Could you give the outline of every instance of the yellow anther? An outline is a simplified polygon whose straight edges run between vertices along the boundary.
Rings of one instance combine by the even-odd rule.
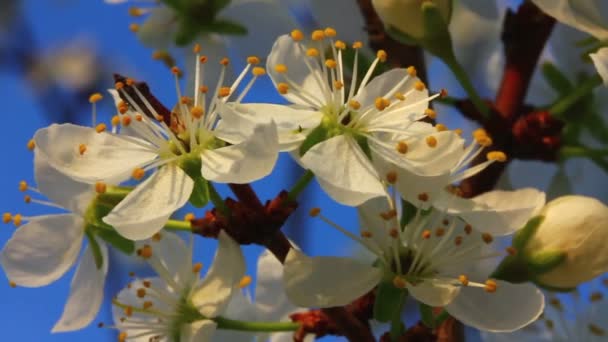
[[[494,151],[490,152],[486,155],[488,160],[501,162],[505,162],[507,159],[507,157],[505,153],[501,151]]]
[[[285,64],[277,64],[275,67],[275,71],[278,73],[286,73],[288,68],[287,67]]]
[[[415,81],[414,87],[416,90],[421,91],[425,90],[426,89],[426,85],[421,81],[417,81],[416,83]]]
[[[468,277],[465,275],[460,275],[458,278],[459,282],[464,286],[467,286],[469,283]]]
[[[99,181],[95,183],[95,190],[97,193],[102,194],[106,192],[107,190],[107,185],[103,182]]]
[[[390,237],[395,239],[399,237],[399,233],[397,229],[395,228],[393,228],[389,230],[389,235]]]
[[[406,154],[407,153],[409,148],[406,142],[402,141],[399,141],[396,145],[396,149],[399,153],[404,154]]]
[[[481,236],[484,243],[489,244],[493,242],[493,236],[491,234],[487,233],[483,233]]]
[[[130,7],[128,10],[128,14],[131,16],[135,17],[139,17],[143,15],[144,11],[140,8],[136,7]]]
[[[472,229],[473,229],[471,225],[469,224],[468,224],[464,226],[465,233],[468,235],[470,235],[472,233]]]
[[[122,125],[125,126],[125,127],[130,125],[132,120],[130,116],[126,115],[122,117]]]
[[[243,276],[239,283],[239,288],[244,288],[251,284],[252,280],[252,279],[250,276],[246,275],[244,276]]]
[[[301,30],[295,29],[293,30],[292,30],[290,34],[291,38],[295,41],[300,41],[304,39],[304,35]]]
[[[326,37],[335,37],[337,34],[336,30],[330,27],[326,27],[328,28],[325,28],[324,33]]]
[[[143,120],[143,116],[141,114],[137,113],[135,116],[136,121],[142,122],[141,121]]]
[[[486,130],[482,128],[477,128],[479,129],[475,129],[472,133],[472,135],[475,139],[476,138],[480,136],[488,136],[488,134]]]
[[[405,96],[400,92],[396,92],[394,95],[394,97],[398,100],[402,101],[405,100]]]
[[[156,242],[159,242],[162,238],[162,234],[159,232],[155,233],[152,237],[152,240]]]
[[[125,114],[129,109],[128,105],[125,103],[121,103],[117,108],[120,114]]]
[[[13,281],[9,281],[9,286],[12,288],[14,288],[18,285]]]
[[[436,228],[435,234],[437,237],[441,237],[441,236],[445,235],[445,228],[438,227],[440,228]]]
[[[352,109],[356,110],[360,109],[361,105],[358,101],[354,100],[350,100],[348,104],[349,104],[349,105]]]
[[[406,70],[409,76],[413,77],[417,76],[417,71],[415,67],[413,66],[409,66]]]
[[[22,180],[22,181],[19,182],[19,191],[23,192],[27,190],[28,189],[28,185],[27,182]]]
[[[381,218],[382,218],[387,221],[397,216],[397,214],[396,210],[389,210],[385,212],[382,212],[379,214]]]
[[[457,236],[454,238],[454,242],[456,246],[460,246],[461,245],[463,241],[463,237],[461,236]]]
[[[145,170],[144,170],[141,168],[135,168],[132,173],[132,178],[139,181],[140,180],[145,176]]]
[[[181,73],[181,71],[179,67],[175,66],[174,65],[171,69],[171,73],[174,75],[180,75]]]
[[[395,184],[397,180],[397,173],[394,171],[389,171],[386,175],[386,179],[389,184]]]
[[[124,88],[124,83],[119,81],[120,82],[116,82],[115,85],[115,89],[118,90],[122,90],[120,89]]]
[[[107,128],[106,124],[105,123],[102,123],[98,124],[95,128],[95,129],[97,133],[101,133],[104,132]]]
[[[142,298],[144,298],[146,295],[146,290],[143,288],[139,288],[141,289],[137,289],[136,293],[137,297]]]
[[[509,248],[508,246],[505,250],[509,255],[513,256],[517,254],[517,249],[511,246]]]
[[[426,193],[419,193],[417,197],[419,201],[425,202],[429,200],[429,195]]]
[[[320,54],[318,49],[314,48],[308,48],[306,52],[306,55],[310,57],[316,57]]]
[[[443,124],[436,124],[435,127],[438,132],[448,131],[446,130],[448,130],[447,126],[446,126]]]
[[[103,96],[99,93],[95,93],[91,95],[90,94],[89,101],[91,103],[95,103],[101,100],[102,100]]]
[[[489,293],[493,293],[496,292],[498,286],[496,282],[497,281],[491,280],[493,279],[488,279],[487,281],[486,279],[484,290]]]
[[[331,59],[327,59],[325,62],[326,67],[330,68],[331,69],[336,68],[337,66],[337,64],[335,60]]]
[[[230,87],[221,87],[218,92],[218,96],[219,98],[228,97],[230,95],[230,91],[231,91]]]
[[[142,285],[146,288],[150,288],[151,286],[151,282],[147,280],[143,280],[145,281],[142,281]]]
[[[377,59],[381,62],[385,62],[387,58],[387,54],[385,50],[378,50],[376,56],[377,54]]]
[[[202,94],[206,94],[208,91],[208,86],[204,85],[203,85],[199,87],[199,92],[204,93]]]
[[[425,140],[427,145],[432,148],[436,147],[437,145],[437,139],[433,136],[428,136]]]
[[[441,89],[440,92],[440,98],[444,98],[448,96],[448,92],[447,89]]]
[[[132,78],[127,78],[126,81],[127,86],[133,86],[135,84],[135,80]]]
[[[199,262],[198,262],[194,264],[193,263],[192,272],[197,274],[202,270],[203,266],[203,264]]]
[[[125,332],[120,332],[120,334],[118,336],[118,342],[125,342],[127,339],[127,333]],[[132,307],[130,311],[131,313],[131,315],[127,315],[127,316],[131,316],[132,314]]]
[[[375,106],[377,109],[381,111],[385,109],[389,106],[390,106],[390,100],[385,98],[383,98],[379,97],[375,99]]]
[[[280,94],[287,94],[289,89],[289,88],[288,84],[284,83],[278,83],[277,85],[277,89]]]
[[[395,276],[393,279],[393,285],[397,288],[401,289],[405,289],[407,287],[407,283],[403,278],[399,276]]]
[[[32,139],[30,139],[27,144],[27,149],[31,151],[35,149],[36,145],[34,140]]]
[[[355,41],[352,46],[353,49],[359,49],[363,47],[363,43],[360,41]]]
[[[145,310],[149,309],[153,306],[153,302],[149,301],[144,301],[143,305],[143,309]]]
[[[184,217],[184,221],[188,221],[189,222],[194,220],[195,219],[195,215],[192,213],[186,213]]]
[[[22,222],[22,215],[20,214],[15,214],[13,218],[13,222],[15,226],[16,227],[17,227],[21,226]]]
[[[192,98],[186,96],[182,96],[180,99],[180,103],[183,104],[184,104],[188,105],[192,103]]]
[[[266,74],[266,70],[262,67],[254,67],[252,70],[252,74],[255,76],[262,76]]]
[[[314,41],[319,41],[324,39],[325,38],[325,34],[323,30],[316,30],[311,33],[311,39]]]
[[[131,23],[129,26],[129,30],[132,32],[138,32],[140,27],[139,25],[135,23]]]
[[[591,322],[588,326],[589,331],[594,335],[597,336],[601,337],[606,336],[606,330],[592,323]]]
[[[340,90],[342,89],[344,85],[341,81],[337,80],[335,80],[334,83],[334,87],[336,90]]]
[[[152,255],[153,254],[152,247],[149,245],[145,245],[138,251],[138,255],[143,258],[145,259],[149,259]]]
[[[199,61],[200,64],[204,64],[207,63],[208,59],[208,57],[203,55],[204,56],[200,56]]]
[[[361,237],[365,238],[369,238],[373,237],[373,236],[372,232],[365,230],[364,231],[360,231],[362,232],[360,233]]]
[[[421,235],[422,238],[426,240],[430,239],[431,235],[432,237],[432,232],[429,230],[424,230]]]
[[[346,49],[346,46],[345,42],[341,41],[342,40],[337,40],[334,45],[337,49],[344,50]]]
[[[480,146],[486,147],[491,146],[493,142],[492,140],[489,136],[485,135],[478,135],[474,137],[474,138],[477,144],[482,145]]]
[[[114,127],[119,125],[121,121],[120,117],[117,115],[116,115],[112,117],[111,121],[111,125],[114,126]]]
[[[84,144],[79,144],[78,149],[80,155],[82,155],[86,152],[87,148],[88,147]]]
[[[2,219],[3,223],[7,224],[11,222],[13,217],[12,217],[11,213],[10,213],[6,212],[8,213],[3,213]]]
[[[259,57],[255,56],[250,56],[248,57],[247,58],[247,63],[250,64],[255,65],[260,63],[260,61]]]
[[[199,52],[200,54],[201,48],[200,44],[196,43],[193,48],[193,53],[198,54]]]
[[[204,115],[204,110],[202,107],[198,106],[195,106],[191,108],[190,112],[191,114],[194,118],[199,119]]]
[[[436,119],[437,116],[436,111],[430,108],[426,108],[424,112],[426,116],[430,118],[431,119]]]
[[[317,207],[313,207],[315,208],[310,209],[309,214],[311,217],[315,217],[319,215],[321,211],[321,209]]]
[[[459,136],[462,136],[463,130],[459,128],[455,129],[452,131]]]
[[[220,64],[224,66],[228,66],[230,62],[229,58],[225,57],[220,60]]]
[[[602,300],[603,298],[603,294],[600,292],[593,292],[590,296],[590,298],[589,298],[591,302],[597,302]]]
[[[449,224],[449,220],[447,219],[443,219],[442,222],[443,225],[447,226]]]

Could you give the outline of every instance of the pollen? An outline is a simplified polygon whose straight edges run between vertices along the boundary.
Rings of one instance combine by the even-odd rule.
[[[355,100],[350,100],[348,104],[349,104],[349,105],[352,109],[356,110],[360,109],[361,105],[360,102],[359,102]]]
[[[120,90],[120,89],[124,88],[124,83],[122,82],[116,82],[115,84],[115,88],[116,90]]]
[[[341,81],[337,80],[335,80],[334,83],[334,87],[336,90],[340,90],[342,89],[344,85]]]
[[[121,342],[125,342],[127,339],[127,333],[125,332],[120,332],[120,334],[118,336],[118,341]],[[130,316],[129,314],[128,316]],[[132,312],[132,309],[131,310]]]
[[[126,115],[122,118],[122,125],[125,126],[125,127],[130,125],[132,120],[130,116]]]
[[[426,193],[421,193],[417,195],[418,200],[419,200],[423,202],[427,202],[429,199],[429,195]]]
[[[597,302],[602,300],[603,298],[603,294],[600,292],[595,292],[590,295],[590,301],[593,302]]]
[[[344,50],[346,49],[346,45],[343,41],[339,40],[337,40],[334,45],[337,49]]]
[[[326,27],[328,28],[325,28],[324,33],[326,37],[335,37],[337,34],[336,30],[330,27]]]
[[[262,67],[254,67],[252,70],[252,74],[255,76],[262,76],[266,74],[266,70]]]
[[[600,327],[592,323],[591,322],[588,326],[588,328],[591,333],[592,334],[596,336],[604,336],[606,335],[606,331]]]
[[[397,288],[401,289],[405,289],[406,287],[407,282],[401,277],[399,276],[395,276],[393,279],[393,285]]]
[[[286,73],[288,68],[287,67],[285,64],[277,64],[275,67],[275,71],[278,73]]]
[[[310,57],[316,57],[320,54],[318,49],[314,48],[308,48],[306,52],[306,55]]]
[[[135,168],[132,173],[132,178],[139,181],[140,180],[144,177],[145,173],[145,171],[141,168]]]
[[[27,204],[31,203],[31,196],[27,195],[25,195],[24,198],[24,202]]]
[[[469,224],[468,224],[464,226],[465,233],[468,235],[470,235],[472,232],[472,226]]]
[[[454,238],[454,242],[456,246],[460,246],[461,245],[463,241],[463,237],[461,236],[457,236]]]
[[[395,184],[397,180],[397,173],[394,171],[389,171],[386,175],[386,179],[389,184]]]
[[[336,68],[337,64],[335,60],[333,59],[327,59],[325,62],[326,67],[332,69]]]
[[[91,103],[95,103],[100,101],[104,97],[99,93],[95,93],[91,95],[90,94],[89,101]]]
[[[394,97],[398,100],[403,101],[405,100],[405,96],[400,92],[396,92],[394,95]]]
[[[360,237],[367,238],[372,238],[373,236],[372,232],[365,230],[363,231],[361,231],[360,235],[362,236]]]
[[[421,81],[417,81],[414,85],[414,88],[419,91],[422,91],[426,89],[426,85]]]
[[[489,136],[485,135],[483,136],[476,136],[475,139],[476,143],[484,147],[488,147],[492,145],[493,143],[492,139]]]
[[[250,285],[252,281],[252,279],[250,276],[246,275],[244,276],[243,276],[239,283],[239,288],[244,288]]]
[[[421,237],[426,240],[430,239],[431,235],[432,237],[432,232],[429,230],[424,230],[422,233]]]
[[[135,23],[131,23],[129,26],[129,30],[134,33],[139,31],[140,26],[139,25]]]
[[[9,286],[12,288],[14,288],[18,285],[13,281],[9,281]]]
[[[189,222],[194,220],[195,219],[195,215],[192,213],[187,213],[184,217],[184,221],[188,221]]]
[[[501,162],[505,162],[507,159],[507,157],[505,153],[501,151],[491,151],[493,152],[489,152],[486,156],[488,160]]]
[[[162,234],[158,232],[156,233],[152,236],[152,240],[156,242],[159,242],[162,238]]]
[[[199,87],[199,92],[204,93],[202,94],[206,94],[208,91],[208,86],[204,85],[203,85]]]
[[[182,96],[180,99],[180,103],[183,104],[184,104],[188,105],[192,103],[192,99],[191,98],[186,96]]]
[[[392,228],[389,232],[389,235],[393,238],[398,238],[399,234],[398,230],[396,228]]]
[[[359,49],[363,47],[363,43],[360,41],[356,41],[352,44],[352,48],[355,49]]]
[[[291,38],[295,41],[300,41],[304,39],[304,35],[301,30],[295,29],[293,30],[292,30],[290,34]]]
[[[429,147],[433,148],[437,146],[437,139],[433,136],[428,136],[426,139],[426,143]]]
[[[151,286],[151,282],[147,280],[144,280],[142,283],[142,285],[146,288],[150,288]]]
[[[27,149],[31,151],[33,151],[35,149],[36,145],[34,140],[32,139],[30,139],[27,144]]]
[[[204,56],[200,56],[199,61],[200,64],[204,64],[207,63],[208,59],[208,57],[203,55]]]
[[[194,118],[199,119],[204,115],[204,110],[202,107],[198,106],[195,106],[191,108],[190,112],[191,114]]]
[[[102,123],[98,124],[95,128],[95,129],[97,133],[101,133],[104,132],[107,128],[106,124],[105,123]]]
[[[431,119],[436,119],[437,116],[436,111],[432,110],[434,109],[427,108],[424,113],[425,113],[425,115]]]
[[[508,246],[505,250],[509,255],[513,256],[517,254],[517,249],[511,246],[509,248]]]
[[[80,144],[78,147],[79,154],[82,155],[86,152],[87,148],[88,147],[84,144]]]
[[[200,54],[201,48],[200,44],[196,43],[193,48],[193,53],[198,54],[199,52]]]
[[[482,241],[483,239],[484,243],[489,244],[493,242],[493,236],[491,234],[487,233],[484,233],[480,236],[482,236]]]
[[[16,227],[17,227],[21,226],[22,222],[22,215],[20,214],[15,214],[13,218],[13,222],[15,226]]]
[[[12,216],[9,212],[3,214],[2,219],[3,223],[7,224],[11,222],[12,220]]]
[[[122,102],[121,102],[118,107],[118,110],[120,114],[125,114],[128,110],[128,105],[126,103]]]
[[[288,93],[289,88],[288,84],[284,83],[278,83],[277,85],[277,89],[280,94],[284,94],[283,95]]]
[[[141,289],[137,289],[136,294],[138,298],[144,298],[146,295],[146,290],[143,288],[139,288]]]
[[[378,60],[381,62],[385,62],[387,59],[387,54],[385,50],[378,50],[376,55]]]
[[[309,214],[311,217],[315,217],[319,215],[321,211],[321,209],[317,207],[313,207],[315,208],[310,209]]]
[[[251,56],[247,57],[247,63],[249,64],[256,65],[260,63],[260,58],[256,56]]]
[[[143,15],[143,12],[141,8],[137,7],[130,7],[128,10],[128,14],[131,16],[135,17],[139,17]]]
[[[145,310],[149,309],[153,306],[153,302],[149,301],[145,301],[143,304],[143,309]]]
[[[409,76],[413,77],[417,76],[417,71],[415,67],[413,66],[409,66],[406,70]]]
[[[139,256],[140,256],[145,259],[148,259],[153,256],[151,255],[153,254],[152,247],[149,245],[145,245],[138,251],[140,251]]]
[[[448,92],[447,89],[441,89],[440,92],[440,98],[446,98],[448,96]]]
[[[394,210],[389,210],[385,212],[381,212],[380,215],[380,217],[387,221],[397,216],[397,214],[396,210],[392,209]]]
[[[496,292],[498,286],[496,282],[497,281],[491,280],[493,279],[488,279],[485,283],[485,285],[484,290],[489,293],[493,293]]]
[[[460,283],[464,286],[468,286],[469,282],[468,277],[465,275],[459,275],[458,279]]]
[[[198,262],[193,265],[192,270],[193,273],[197,274],[202,270],[203,266],[203,264],[199,262]]]
[[[381,111],[385,109],[389,106],[390,106],[390,100],[383,98],[379,97],[375,99],[375,107],[379,110]]]
[[[179,75],[181,72],[180,68],[176,66],[173,66],[171,69],[171,73],[174,75]]]
[[[120,117],[118,115],[114,115],[111,120],[111,125],[114,126],[114,127],[119,125],[121,121]]]
[[[20,192],[24,192],[28,189],[28,185],[26,181],[23,180],[19,182],[19,190]]]
[[[106,192],[107,190],[107,186],[104,182],[100,182],[100,181],[95,183],[95,190],[98,194],[102,194]]]
[[[399,141],[396,145],[396,149],[399,153],[404,154],[405,154],[408,152],[408,148],[409,148],[406,142],[402,141]]]
[[[323,30],[316,30],[311,33],[311,39],[314,41],[319,41],[324,39],[325,38],[325,34]]]
[[[436,228],[435,234],[437,237],[441,237],[441,236],[445,235],[446,230],[445,229],[445,228],[438,227],[440,228]]]
[[[127,78],[126,81],[127,86],[133,86],[135,84],[135,80],[132,78]]]
[[[448,131],[446,130],[448,130],[447,126],[446,126],[443,124],[436,124],[435,127],[438,132]]]
[[[222,87],[219,89],[218,96],[218,97],[222,98],[224,97],[228,97],[230,94],[230,87]]]
[[[463,130],[459,128],[456,129],[455,128],[453,132],[458,135],[461,136],[462,136]]]

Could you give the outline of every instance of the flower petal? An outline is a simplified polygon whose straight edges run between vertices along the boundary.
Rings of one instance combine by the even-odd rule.
[[[213,150],[207,150],[201,154],[202,165],[201,170],[201,174],[205,179],[217,182],[242,184],[251,182],[267,176],[273,169],[277,159],[279,150],[277,130],[275,125],[273,122],[256,126],[248,139],[239,144],[220,148]]]
[[[134,138],[138,143],[131,142],[122,137],[105,132],[97,133],[95,129],[71,124],[55,124],[37,131],[34,137],[37,151],[57,170],[77,180],[90,183],[98,181],[105,181],[109,183],[118,183],[129,178],[135,168],[145,165],[157,158],[157,154],[147,142]],[[86,151],[81,154],[78,149],[82,145],[86,147]]]
[[[202,283],[195,289],[191,298],[192,302],[205,317],[214,317],[220,314],[228,304],[232,292],[235,286],[242,278],[245,273],[245,261],[240,246],[229,236],[222,230],[218,238],[219,244],[211,269],[209,270]]]
[[[608,8],[604,2],[594,0],[590,1],[550,0],[532,0],[540,9],[560,22],[592,35],[600,40],[604,40],[608,38],[608,30],[600,22],[599,13],[605,13]]]
[[[292,248],[288,254],[284,266],[284,281],[288,298],[296,305],[304,307],[321,307],[321,308],[345,305],[368,292],[380,282],[383,273],[377,268],[363,264],[353,259],[337,257],[310,257]]]
[[[69,297],[64,309],[62,316],[52,329],[52,332],[64,332],[78,330],[87,326],[96,317],[103,300],[105,279],[108,271],[108,253],[106,245],[102,241],[96,240],[99,246],[101,251],[103,263],[100,269],[97,268],[93,254],[90,250],[89,246],[86,248],[72,280]]]
[[[136,242],[136,248],[139,249],[146,245],[151,246],[154,254],[155,259],[160,263],[157,265],[164,269],[156,274],[163,274],[167,271],[173,275],[173,279],[176,284],[190,284],[193,279],[198,277],[192,271],[192,246],[187,245],[185,241],[176,234],[165,230],[157,235],[150,239]],[[152,268],[156,268],[157,263],[151,263]]]
[[[257,282],[255,296],[256,307],[262,316],[260,319],[267,321],[276,321],[280,320],[286,315],[298,309],[290,303],[286,295],[282,280],[283,280],[283,266],[276,258],[273,254],[266,250],[262,253],[258,259],[257,270]]]
[[[149,238],[156,233],[160,231],[170,216],[187,202],[192,191],[194,182],[182,169],[175,165],[169,164],[160,168],[130,193],[103,219],[104,222],[114,227],[118,233],[131,240],[140,240]]]
[[[369,232],[372,234],[371,238],[375,241],[378,246],[382,247],[386,246],[390,246],[393,244],[388,239],[392,239],[389,234],[390,229],[398,225],[396,217],[390,220],[384,220],[380,214],[385,213],[389,211],[388,200],[384,197],[379,197],[367,201],[357,208],[360,228],[360,232]]]
[[[604,85],[608,86],[608,48],[605,47],[600,49],[595,53],[590,54],[589,57],[591,58],[598,73],[601,77],[604,83]]]
[[[217,325],[214,321],[210,320],[199,320],[201,321],[196,321],[190,324],[184,324],[181,329],[181,335],[180,342],[207,342],[211,341],[217,327]]]
[[[521,328],[535,321],[544,310],[544,297],[541,291],[531,284],[512,284],[507,282],[497,281],[498,287],[495,293],[488,293],[478,288],[470,287],[463,287],[459,295],[449,304],[445,308],[450,314],[460,321],[481,330],[496,332],[510,332]]]
[[[359,205],[368,200],[377,197],[384,196],[386,192],[380,181],[380,177],[372,166],[371,162],[354,140],[344,135],[340,135],[317,144],[307,151],[301,159],[302,164],[313,172],[322,188],[336,201],[342,204],[354,206]]]
[[[60,278],[74,263],[80,251],[84,230],[84,220],[78,216],[71,214],[40,216],[17,229],[2,251],[0,261],[8,278],[20,286],[31,287],[38,287],[46,285]]]
[[[460,287],[446,282],[432,281],[425,281],[414,286],[413,286],[408,283],[407,286],[409,293],[417,300],[432,307],[442,307],[453,301],[458,295],[460,291]]]

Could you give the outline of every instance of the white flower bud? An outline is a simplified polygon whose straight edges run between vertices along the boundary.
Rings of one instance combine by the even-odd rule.
[[[424,31],[423,15],[421,7],[424,2],[431,2],[436,5],[447,26],[451,11],[452,0],[372,0],[373,6],[385,25],[390,26],[413,38],[418,39],[422,38]]]
[[[524,248],[526,252],[531,254],[546,251],[554,251],[565,253],[565,259],[557,266],[551,270],[538,276],[537,280],[540,284],[558,288],[572,288],[608,271],[608,249],[605,245],[608,241],[608,207],[594,198],[573,195],[560,197],[550,202],[544,207],[539,215],[544,215],[544,219]]]

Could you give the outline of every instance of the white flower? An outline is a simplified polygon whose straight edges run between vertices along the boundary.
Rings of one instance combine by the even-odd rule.
[[[535,320],[542,311],[544,304],[543,294],[530,284],[512,284],[487,278],[488,274],[475,269],[480,263],[489,258],[495,258],[503,254],[490,250],[486,245],[493,243],[493,237],[488,231],[510,230],[510,227],[497,227],[490,217],[489,210],[480,213],[479,222],[485,221],[485,225],[473,227],[458,217],[434,209],[429,212],[418,209],[402,230],[393,202],[388,204],[384,198],[379,198],[367,202],[359,208],[361,223],[360,237],[349,232],[322,216],[323,220],[359,242],[377,257],[379,266],[375,267],[363,264],[350,258],[332,257],[309,257],[292,249],[287,256],[284,279],[288,297],[297,305],[327,307],[344,305],[369,291],[382,281],[392,280],[395,287],[406,289],[418,301],[434,307],[442,307],[458,320],[482,330],[495,331],[510,331],[518,329]],[[513,308],[514,297],[522,303]]]
[[[320,184],[334,200],[347,205],[358,205],[372,198],[385,195],[380,176],[370,160],[384,159],[410,171],[425,175],[435,175],[435,170],[430,165],[440,163],[445,156],[461,148],[458,136],[452,132],[436,132],[430,125],[416,121],[435,112],[428,109],[428,102],[437,95],[429,97],[425,85],[416,77],[414,68],[391,70],[369,81],[377,65],[386,59],[386,52],[380,51],[369,69],[362,78],[357,69],[358,51],[362,44],[358,42],[354,43],[355,60],[351,86],[346,88],[342,52],[347,46],[343,41],[335,40],[336,32],[331,28],[312,32],[310,43],[305,43],[303,33],[298,30],[278,38],[267,60],[267,67],[272,80],[279,91],[292,105],[250,104],[231,107],[241,112],[244,119],[254,122],[271,118],[276,122],[279,130],[279,141],[283,150],[293,151],[296,158],[301,157],[301,163],[313,172]],[[330,51],[331,58],[325,59],[324,51]]]
[[[605,246],[605,242],[608,238],[608,207],[594,198],[573,195],[560,197],[548,203],[538,215],[545,217],[525,246],[524,253],[533,253],[549,251],[554,251],[567,254],[564,261],[548,272],[538,276],[537,281],[541,284],[559,288],[571,288],[590,280],[608,271],[608,252]]]
[[[105,124],[100,124],[94,129],[69,124],[53,125],[38,131],[34,138],[38,150],[55,168],[79,181],[118,183],[132,177],[137,180],[142,179],[148,170],[154,170],[150,176],[140,184],[103,219],[128,239],[139,240],[148,238],[161,229],[170,215],[185,204],[193,192],[206,185],[201,180],[201,175],[205,180],[229,183],[247,183],[263,177],[270,173],[276,161],[278,153],[277,133],[274,123],[267,121],[237,132],[228,130],[236,128],[231,125],[222,125],[222,120],[229,120],[232,112],[224,114],[222,110],[227,100],[236,95],[236,90],[251,69],[253,76],[235,102],[239,103],[258,77],[266,73],[262,68],[252,66],[259,61],[255,56],[248,59],[249,63],[231,87],[223,87],[227,59],[222,59],[222,70],[219,81],[212,91],[212,96],[208,99],[203,81],[205,56],[199,56],[201,60],[197,65],[196,87],[192,99],[182,97],[178,86],[177,91],[179,102],[170,117],[163,118],[138,88],[138,84],[130,80],[117,83],[117,91],[128,100],[128,105],[123,101],[118,107],[123,114],[114,118],[112,123],[128,127],[130,135],[121,135],[105,132]],[[174,69],[177,84],[178,69]]]
[[[76,182],[53,169],[40,155],[36,153],[35,164],[35,178],[39,189],[28,188],[45,195],[55,203],[32,199],[28,194],[25,200],[67,210],[69,213],[27,217],[19,215],[4,214],[4,222],[12,221],[19,227],[0,253],[0,263],[12,284],[27,287],[39,287],[47,285],[58,279],[73,266],[77,263],[85,234],[90,240],[83,253],[72,280],[69,297],[64,309],[62,316],[52,329],[53,333],[77,330],[85,327],[95,318],[102,302],[104,285],[108,267],[107,247],[103,242],[93,235],[87,218],[86,211],[96,194],[93,186]],[[95,260],[92,244],[98,246],[100,260]],[[27,183],[22,182],[19,187],[24,191],[28,189]],[[20,227],[22,220],[28,222]]]
[[[386,26],[392,27],[409,36],[418,39],[424,37],[424,25],[423,14],[421,6],[424,2],[419,0],[371,0],[374,8]],[[448,23],[451,14],[452,0],[435,0],[430,2],[435,4],[446,24]]]
[[[192,247],[185,244],[177,235],[164,231],[148,241],[139,243],[138,255],[147,261],[157,273],[158,278],[147,278],[135,280],[122,290],[114,300],[113,315],[116,329],[120,330],[119,341],[164,341],[201,342],[210,341],[218,325],[212,319],[223,313],[235,288],[244,274],[245,270],[244,259],[239,245],[223,232],[218,236],[219,245],[213,264],[203,279],[198,279],[202,264],[192,264]]]

